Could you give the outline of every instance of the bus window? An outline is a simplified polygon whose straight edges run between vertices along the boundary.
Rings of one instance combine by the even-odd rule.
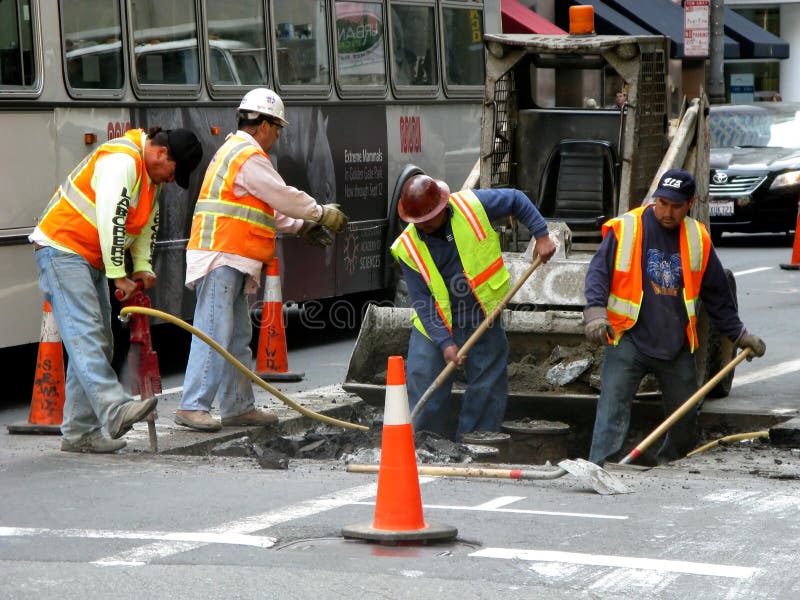
[[[34,81],[33,48],[33,25],[31,11],[30,0],[23,0],[18,2],[0,2],[0,86],[4,87],[19,86],[32,86]]]
[[[438,82],[438,70],[436,56],[435,14],[433,6],[407,5],[392,3],[391,7],[392,55],[393,80],[397,86],[436,86]]]
[[[376,90],[384,92],[386,81],[384,19],[382,3],[377,2],[335,1],[337,64],[337,80],[343,90],[351,86],[360,86],[359,93],[363,93],[363,86],[374,86]]]
[[[208,50],[210,62],[210,81],[212,88],[216,86],[263,86],[267,84],[266,73],[266,35],[264,25],[265,16],[263,0],[239,0],[235,3],[228,0],[206,0],[206,12],[208,23]]]
[[[152,84],[178,86],[191,86],[193,90],[199,88],[199,62],[195,5],[194,0],[174,0],[170,2],[129,2],[135,58],[135,79],[138,84]]]
[[[61,0],[60,7],[62,34],[64,49],[66,81],[71,89],[119,90],[123,87],[124,76],[122,54],[120,5],[106,0]]]
[[[444,65],[446,89],[450,92],[457,92],[457,88],[463,86],[483,86],[484,80],[484,56],[482,11],[478,9],[469,9],[446,6],[442,10],[443,20],[442,28],[444,39]]]
[[[330,75],[325,0],[296,0],[292,2],[273,3],[273,18],[275,37],[277,78],[279,88],[290,86],[305,85],[324,86],[326,91],[330,88]]]

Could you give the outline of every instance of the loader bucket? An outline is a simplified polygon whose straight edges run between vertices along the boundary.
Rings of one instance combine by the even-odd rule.
[[[567,225],[558,221],[549,221],[548,227],[558,249],[553,258],[535,271],[515,294],[502,316],[509,343],[509,407],[524,402],[537,401],[537,414],[560,416],[586,407],[592,415],[599,389],[599,372],[604,350],[585,341],[582,311],[585,301],[583,283],[592,254],[571,252],[571,233]],[[367,310],[353,351],[343,387],[375,406],[383,406],[387,358],[391,355],[407,356],[411,325],[411,309],[372,305]],[[506,252],[503,256],[513,286],[530,266],[533,247],[532,241],[524,252]],[[462,372],[457,373],[453,391],[454,396],[461,397],[465,386]]]
[[[509,405],[536,400],[538,407],[549,402],[562,405],[568,399],[573,410],[579,408],[574,403],[584,401],[593,411],[597,396],[603,349],[586,343],[581,311],[544,311],[506,310],[503,314],[503,321],[509,341]],[[384,401],[387,358],[391,355],[407,356],[411,325],[411,308],[389,308],[372,305],[367,310],[352,354],[343,386],[346,391],[356,394],[371,405],[382,406]],[[461,397],[466,383],[459,372],[453,390],[453,396]]]

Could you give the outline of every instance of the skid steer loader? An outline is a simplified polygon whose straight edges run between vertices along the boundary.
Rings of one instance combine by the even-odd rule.
[[[560,248],[556,256],[536,271],[519,290],[503,316],[509,340],[509,409],[516,404],[529,418],[565,417],[585,410],[592,415],[599,390],[603,349],[587,344],[582,319],[584,279],[591,256],[601,240],[601,222],[648,201],[662,172],[678,166],[695,174],[698,193],[692,215],[708,225],[708,104],[704,96],[684,103],[678,118],[670,124],[667,67],[668,39],[660,36],[595,36],[486,34],[487,61],[480,158],[464,187],[515,187],[525,192],[549,222],[550,231]],[[344,388],[375,405],[383,404],[387,355],[407,355],[411,308],[371,306],[366,313],[348,368]],[[714,331],[704,311],[699,320],[701,346],[695,355],[701,384],[732,359],[735,348]],[[504,258],[513,282],[528,268],[531,257],[524,252],[531,236],[511,222],[498,225],[503,240]],[[588,102],[587,93],[612,98],[620,88],[628,95],[624,109],[596,109],[597,97]],[[395,187],[395,206],[404,180],[420,171],[410,164],[403,170]],[[658,394],[657,387],[645,378],[639,396]],[[713,396],[725,396],[729,390],[732,375],[715,388]],[[457,377],[453,395],[463,393]]]

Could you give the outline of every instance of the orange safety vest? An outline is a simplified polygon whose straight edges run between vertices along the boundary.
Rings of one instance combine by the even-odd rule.
[[[39,223],[40,230],[53,241],[72,250],[83,257],[94,267],[100,270],[104,269],[102,251],[100,245],[96,212],[96,195],[91,183],[97,161],[101,156],[111,153],[126,153],[134,159],[136,167],[136,183],[131,191],[122,189],[113,223],[114,239],[123,238],[123,244],[114,243],[114,250],[122,249],[120,256],[112,255],[111,260],[120,265],[124,264],[125,236],[138,236],[150,218],[159,186],[147,179],[147,183],[143,185],[146,174],[144,159],[144,136],[142,130],[128,130],[124,136],[106,142],[82,160],[73,170],[51,198]],[[130,201],[138,195],[138,202]]]
[[[267,203],[252,195],[238,196],[234,195],[234,182],[245,161],[257,153],[270,160],[266,153],[247,139],[231,135],[216,153],[205,175],[193,216],[190,238],[187,249],[217,251],[235,254],[267,263],[273,258],[275,249],[275,210]]]
[[[617,218],[609,220],[602,227],[603,237],[612,230],[617,240],[617,248],[607,308],[609,321],[615,332],[613,344],[617,345],[624,332],[634,326],[638,319],[643,296],[642,249],[642,215],[651,205],[646,205],[632,210]],[[690,349],[693,353],[698,344],[697,325],[697,301],[711,249],[711,238],[704,225],[690,217],[685,217],[680,227],[680,252],[683,275],[683,298],[688,318],[686,334],[690,344]]]

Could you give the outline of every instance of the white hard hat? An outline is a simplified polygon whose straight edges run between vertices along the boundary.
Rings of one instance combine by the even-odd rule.
[[[272,117],[279,121],[283,126],[287,126],[288,124],[284,117],[285,113],[283,101],[274,91],[266,88],[257,88],[250,91],[243,97],[238,110],[241,112],[254,112]]]

